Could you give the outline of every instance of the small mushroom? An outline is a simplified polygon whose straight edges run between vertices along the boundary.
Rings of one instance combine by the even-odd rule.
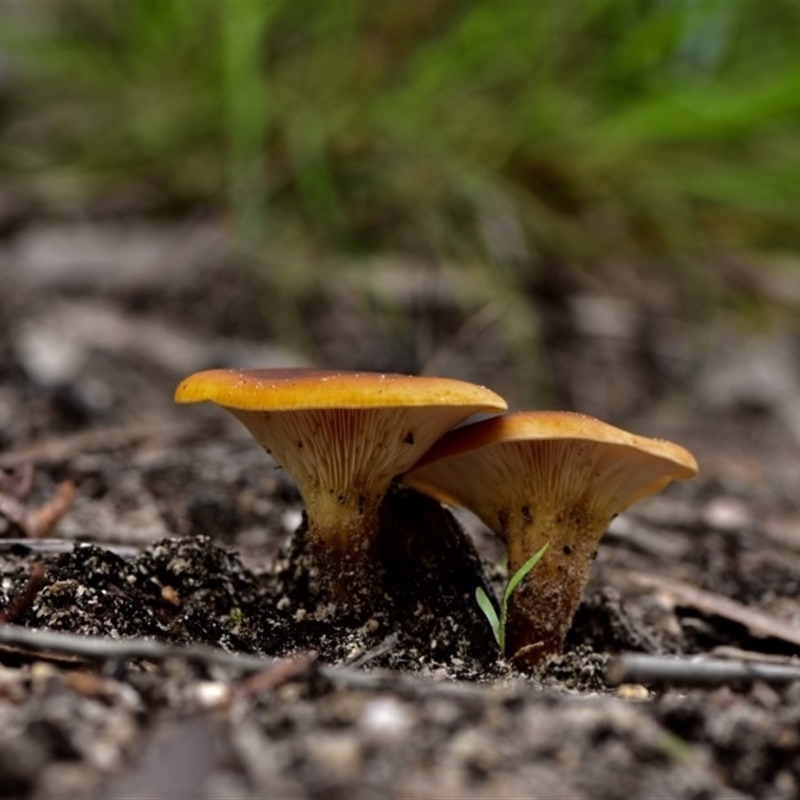
[[[475,412],[501,412],[508,406],[502,398],[484,387],[452,379],[363,372],[293,369],[219,369],[200,372],[186,378],[177,388],[174,399],[179,403],[211,401],[231,411],[254,437],[294,479],[306,505],[310,549],[320,567],[320,583],[331,599],[352,599],[355,592],[374,591],[377,579],[373,551],[378,529],[380,504],[393,478],[409,468],[445,432]]]
[[[568,412],[533,411],[510,414],[454,429],[433,446],[401,480],[447,504],[467,507],[505,541],[511,576],[535,553],[547,543],[547,553],[509,598],[506,640],[509,653],[524,664],[535,665],[548,656],[560,652],[585,587],[600,539],[614,516],[640,498],[659,491],[673,480],[690,478],[697,473],[697,464],[691,453],[674,443],[637,436],[585,415]]]

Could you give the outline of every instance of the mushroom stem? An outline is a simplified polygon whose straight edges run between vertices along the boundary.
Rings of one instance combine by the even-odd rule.
[[[378,494],[352,491],[332,491],[321,495],[305,494],[304,499],[307,511],[309,548],[319,566],[319,583],[324,595],[330,600],[336,602],[351,600],[360,595],[366,599],[375,595],[380,587],[380,570],[376,569],[375,551],[376,537],[380,524],[379,511],[384,492]]]
[[[333,551],[366,550],[377,532],[379,523],[378,511],[384,491],[377,495],[357,492],[342,491],[338,492],[333,491],[321,497],[304,497],[309,521],[309,535],[312,540]]]
[[[380,425],[380,417],[369,411],[341,409],[324,415],[308,411],[304,421],[286,412],[243,411],[233,408],[232,413],[246,426],[258,441],[270,443],[265,448],[294,478],[306,508],[308,544],[317,566],[318,584],[325,598],[334,602],[347,602],[374,597],[380,590],[380,570],[376,569],[373,552],[379,527],[379,508],[393,476],[391,465],[386,463],[389,435]],[[361,458],[347,458],[348,454],[360,450]],[[350,451],[336,444],[345,442]]]
[[[522,525],[515,531],[508,530],[501,533],[507,547],[509,574],[513,575],[533,554],[548,543],[548,549],[537,565],[523,580],[509,598],[506,629],[506,651],[516,661],[533,667],[549,656],[560,653],[581,599],[600,540],[610,520],[602,521],[589,514],[583,524],[576,526],[566,521],[564,513],[550,512],[547,517],[539,514],[531,523]],[[580,519],[583,515],[579,512],[573,515]]]

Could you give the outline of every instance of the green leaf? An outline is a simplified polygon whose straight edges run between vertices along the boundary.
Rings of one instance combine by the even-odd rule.
[[[489,622],[498,645],[502,652],[504,643],[504,632],[501,627],[500,620],[495,609],[494,605],[481,586],[476,588],[475,595],[478,605],[484,615]]]
[[[503,596],[503,609],[504,615],[509,597],[525,577],[541,559],[547,550],[549,543],[546,543],[543,547],[528,559],[515,573],[509,580]]]
[[[525,577],[538,563],[546,552],[549,543],[546,543],[543,547],[527,560],[514,574],[507,583],[503,596],[499,617],[494,605],[482,587],[477,587],[475,593],[476,600],[480,609],[490,624],[501,653],[505,653],[505,633],[508,601],[511,595]]]

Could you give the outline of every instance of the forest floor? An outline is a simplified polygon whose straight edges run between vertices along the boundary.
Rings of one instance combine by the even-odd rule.
[[[465,587],[481,573],[497,590],[502,584],[502,548],[470,514],[457,512],[451,542],[424,535],[427,525],[450,527],[450,513],[396,491],[383,513],[419,527],[429,557],[398,590],[398,604],[331,619],[287,586],[291,542],[303,531],[302,504],[294,486],[237,424],[218,408],[173,406],[174,385],[189,372],[217,365],[270,366],[305,363],[297,354],[244,335],[231,321],[247,291],[213,268],[215,239],[199,229],[172,234],[88,227],[26,230],[1,240],[0,328],[0,796],[20,798],[617,798],[794,798],[800,791],[800,379],[797,337],[786,323],[753,333],[723,321],[704,329],[702,352],[696,353],[697,323],[681,322],[669,307],[645,309],[591,281],[559,298],[560,324],[543,328],[560,399],[640,433],[666,436],[693,450],[702,468],[698,477],[639,503],[615,520],[605,538],[565,652],[531,674],[500,658],[488,626]],[[414,369],[403,357],[380,357],[386,331],[338,306],[334,291],[312,314],[324,366]],[[500,357],[493,372],[491,353],[503,352],[498,331],[459,341],[464,320],[439,297],[429,308],[456,321],[438,336],[463,377],[514,394],[513,369]],[[681,391],[663,391],[674,378]]]

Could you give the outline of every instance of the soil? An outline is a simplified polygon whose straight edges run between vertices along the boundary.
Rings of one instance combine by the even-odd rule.
[[[531,672],[502,657],[473,596],[478,584],[498,596],[505,582],[502,545],[476,519],[395,485],[381,510],[385,594],[368,605],[323,602],[309,579],[302,503],[291,480],[219,408],[173,406],[172,390],[185,374],[211,365],[299,365],[307,359],[274,345],[252,320],[252,285],[210,257],[208,247],[186,245],[172,270],[150,268],[164,253],[127,253],[125,274],[110,274],[118,225],[76,232],[26,229],[0,241],[5,272],[0,313],[0,797],[31,798],[503,798],[683,798],[796,797],[800,791],[800,504],[800,414],[795,335],[779,321],[757,334],[724,320],[703,327],[679,314],[679,291],[652,295],[638,279],[605,283],[584,276],[531,288],[557,401],[645,434],[668,436],[696,452],[701,475],[638,504],[613,521],[562,654]],[[465,338],[472,312],[445,295],[396,309],[433,337],[422,351],[400,341],[382,350],[386,330],[364,313],[355,320],[338,287],[323,287],[308,319],[320,365],[414,371],[433,361],[447,374],[487,384],[524,404],[501,325]],[[416,286],[413,264],[392,272]],[[637,673],[630,654],[651,656]],[[370,340],[353,349],[353,331]]]

